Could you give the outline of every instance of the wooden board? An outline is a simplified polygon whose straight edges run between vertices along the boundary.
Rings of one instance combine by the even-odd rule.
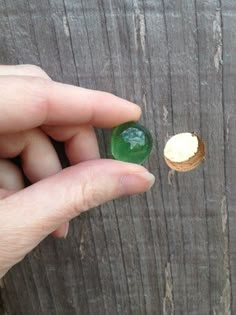
[[[0,64],[30,63],[40,65],[55,80],[95,89],[105,90],[138,103],[143,109],[142,123],[148,127],[154,136],[154,149],[146,166],[155,174],[157,179],[154,188],[148,193],[114,201],[92,210],[73,221],[68,239],[64,241],[48,238],[20,263],[7,274],[1,283],[0,314],[17,315],[72,315],[76,314],[119,315],[185,315],[223,315],[236,314],[236,200],[236,122],[236,2],[232,0],[99,0],[1,0],[0,5]],[[162,153],[166,140],[173,134],[182,131],[194,131],[202,137],[206,144],[207,152],[205,163],[195,171],[179,174],[170,171],[164,162]],[[99,145],[105,158],[108,146],[109,131],[98,130]]]

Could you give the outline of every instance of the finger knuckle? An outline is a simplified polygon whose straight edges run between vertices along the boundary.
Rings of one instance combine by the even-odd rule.
[[[102,195],[101,191],[95,188],[93,184],[92,180],[88,182],[84,183],[80,189],[79,193],[74,204],[75,205],[75,209],[74,210],[76,214],[81,213],[86,211],[92,208],[99,206],[102,200]]]
[[[34,98],[34,104],[31,108],[34,113],[35,117],[38,115],[38,117],[44,116],[42,117],[43,121],[45,116],[47,115],[48,107],[48,94],[50,83],[49,81],[39,77],[35,77],[30,79],[28,93],[31,93],[32,97],[33,100]]]
[[[94,206],[94,190],[91,184],[92,183],[86,183],[81,187],[80,192],[77,198],[77,202],[75,203],[77,211],[82,212],[88,210]]]

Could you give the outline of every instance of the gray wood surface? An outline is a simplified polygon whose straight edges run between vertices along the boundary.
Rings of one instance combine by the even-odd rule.
[[[11,315],[94,315],[147,315],[151,314],[164,315],[223,315],[236,314],[236,137],[236,0],[24,0],[0,0],[0,64],[32,63],[39,65],[54,79],[81,86],[108,91],[138,103],[143,109],[142,123],[149,127],[154,137],[154,149],[146,166],[156,175],[157,180],[153,189],[146,194],[116,200],[82,215],[73,221],[68,239],[64,241],[48,238],[6,276],[1,284],[0,313]],[[170,135],[182,131],[194,131],[204,138],[207,149],[206,161],[197,170],[183,174],[174,173],[164,164],[162,152],[165,142]],[[97,130],[101,150],[106,157],[109,132]]]

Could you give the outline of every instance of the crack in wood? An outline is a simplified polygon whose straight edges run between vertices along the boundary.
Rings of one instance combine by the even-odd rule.
[[[219,304],[213,307],[213,314],[216,315],[231,315],[231,287],[230,276],[229,255],[229,250],[228,229],[228,221],[227,204],[226,195],[222,197],[220,210],[222,219],[222,229],[224,240],[224,245],[223,256],[224,254],[223,262],[223,266],[225,274],[225,281],[221,296],[220,297]]]
[[[222,57],[223,56],[222,49],[222,39],[221,14],[221,9],[217,8],[216,13],[215,19],[213,22],[213,38],[216,44],[216,47],[214,57],[214,64],[217,71],[218,72],[223,62]]]
[[[170,262],[168,262],[165,269],[165,281],[166,285],[165,290],[165,295],[163,301],[163,315],[173,315],[174,313],[174,309],[173,292],[173,288],[172,277],[171,273]]]

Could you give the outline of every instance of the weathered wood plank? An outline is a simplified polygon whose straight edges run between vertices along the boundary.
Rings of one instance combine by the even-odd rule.
[[[105,90],[139,103],[143,110],[142,123],[149,127],[155,139],[153,152],[146,166],[157,176],[157,182],[152,190],[146,194],[121,199],[102,206],[73,220],[67,241],[56,241],[49,237],[21,263],[12,269],[5,278],[1,291],[4,307],[8,315],[47,314],[118,314],[203,315],[207,314],[226,315],[236,313],[236,308],[235,203],[234,181],[235,177],[235,104],[236,6],[233,0],[196,1],[192,0],[56,0],[5,0],[0,3],[0,63],[5,64],[30,63],[41,65],[53,79],[89,88]],[[175,174],[164,163],[162,154],[165,142],[171,134],[183,131],[194,131],[202,135],[207,147],[205,164],[191,173]],[[107,157],[109,136],[109,131],[97,131],[102,154]],[[68,164],[63,156],[63,165]]]
[[[236,72],[236,44],[235,40],[236,36],[236,5],[234,1],[227,0],[229,1],[222,2],[222,21],[223,47],[222,51],[223,63],[223,72],[222,93],[224,108],[224,117],[225,163],[226,199],[221,208],[222,210],[222,224],[225,229],[226,237],[228,237],[228,249],[226,246],[224,254],[229,275],[222,294],[222,300],[228,308],[231,302],[231,311],[233,315],[236,311],[236,254],[235,249],[236,240],[235,236],[236,234],[235,225],[236,221],[235,210],[236,199],[235,188],[235,162],[235,144],[236,128],[235,124],[236,110],[235,106],[236,102],[235,84]],[[224,297],[231,294],[232,300]]]
[[[228,243],[227,220],[224,219],[227,214],[225,195],[224,144],[224,112],[222,98],[222,14],[221,4],[217,1],[213,1],[205,6],[203,4],[198,6],[199,44],[199,50],[202,54],[199,59],[200,63],[200,76],[201,116],[202,133],[208,144],[208,152],[204,169],[204,175],[207,217],[209,264],[210,305],[213,312],[217,314],[229,314],[231,301],[229,275],[228,248]]]

